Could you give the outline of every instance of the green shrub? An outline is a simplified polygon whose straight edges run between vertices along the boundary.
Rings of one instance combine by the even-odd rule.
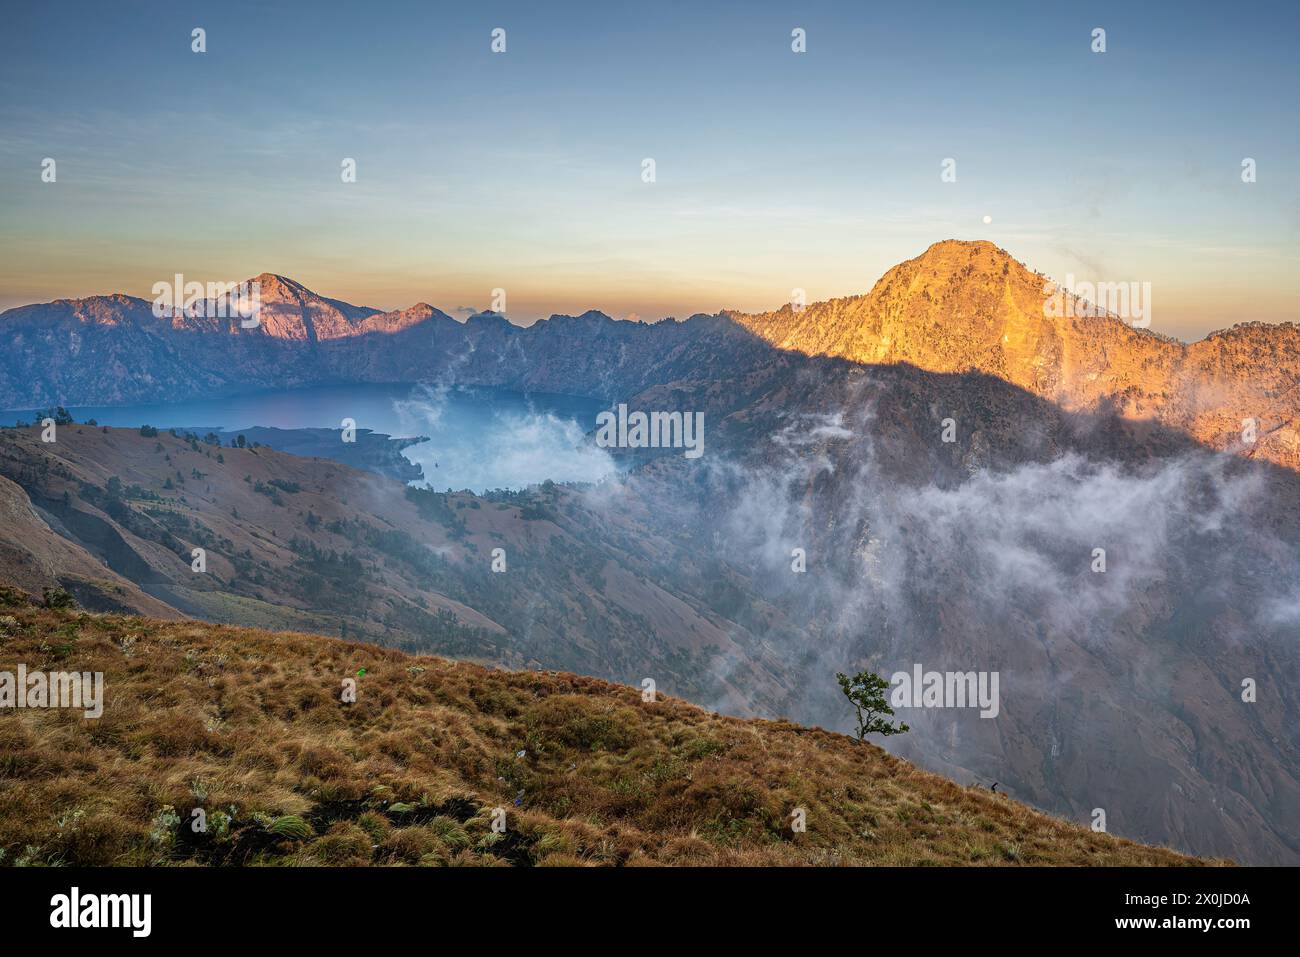
[[[277,817],[267,825],[266,830],[270,833],[291,840],[299,841],[306,840],[314,836],[314,831],[309,823],[299,816],[293,815]]]

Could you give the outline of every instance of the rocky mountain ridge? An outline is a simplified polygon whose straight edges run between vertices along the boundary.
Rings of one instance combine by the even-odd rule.
[[[1186,345],[1105,315],[1089,318],[1047,315],[1047,280],[990,243],[949,240],[890,270],[868,294],[760,314],[729,313],[653,323],[616,321],[598,312],[553,317],[524,328],[490,313],[460,321],[425,303],[390,313],[327,299],[284,277],[263,273],[261,325],[244,330],[236,318],[155,317],[149,301],[119,294],[20,307],[0,314],[7,347],[0,355],[0,407],[26,408],[161,401],[325,383],[442,381],[618,399],[681,378],[727,381],[773,359],[773,350],[843,358],[864,365],[909,364],[926,371],[989,374],[1071,410],[1100,411],[1177,428],[1206,446],[1300,468],[1300,325],[1245,323]]]

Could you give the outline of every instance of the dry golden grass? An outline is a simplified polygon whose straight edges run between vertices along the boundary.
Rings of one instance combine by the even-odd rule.
[[[786,723],[726,718],[671,698],[643,704],[639,690],[570,674],[502,671],[315,636],[34,608],[20,602],[0,609],[0,669],[103,671],[106,708],[98,721],[71,710],[0,711],[0,862],[37,864],[550,865],[629,864],[728,865],[1174,865],[1199,863],[1179,854],[1091,832],[981,789],[964,788],[845,736]],[[348,706],[339,700],[344,677],[357,678],[358,701]],[[207,833],[192,832],[190,811],[199,806],[207,813]],[[507,808],[506,833],[491,832],[492,808]],[[790,812],[806,809],[807,833],[792,833]]]

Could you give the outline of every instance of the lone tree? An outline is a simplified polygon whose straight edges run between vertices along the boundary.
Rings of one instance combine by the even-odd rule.
[[[895,713],[887,702],[885,693],[889,684],[884,678],[870,671],[863,671],[851,677],[839,672],[836,677],[842,691],[856,710],[858,726],[857,736],[860,741],[865,740],[866,735],[873,732],[888,736],[908,731],[910,726],[902,722],[895,726],[886,719]]]

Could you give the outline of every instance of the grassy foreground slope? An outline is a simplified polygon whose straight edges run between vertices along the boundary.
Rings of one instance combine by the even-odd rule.
[[[669,697],[645,704],[639,689],[563,673],[503,671],[317,636],[33,607],[12,592],[0,591],[0,669],[103,671],[104,716],[92,721],[73,710],[0,709],[0,864],[585,864],[892,865],[947,864],[1169,865],[1198,863],[1173,851],[1139,845],[1046,816],[998,794],[957,785],[845,736],[789,723],[723,717]],[[346,676],[358,683],[354,705],[339,700]],[[493,808],[506,809],[506,832],[492,832]],[[807,832],[792,832],[791,812],[806,811]],[[194,808],[205,810],[207,832],[191,829]]]

